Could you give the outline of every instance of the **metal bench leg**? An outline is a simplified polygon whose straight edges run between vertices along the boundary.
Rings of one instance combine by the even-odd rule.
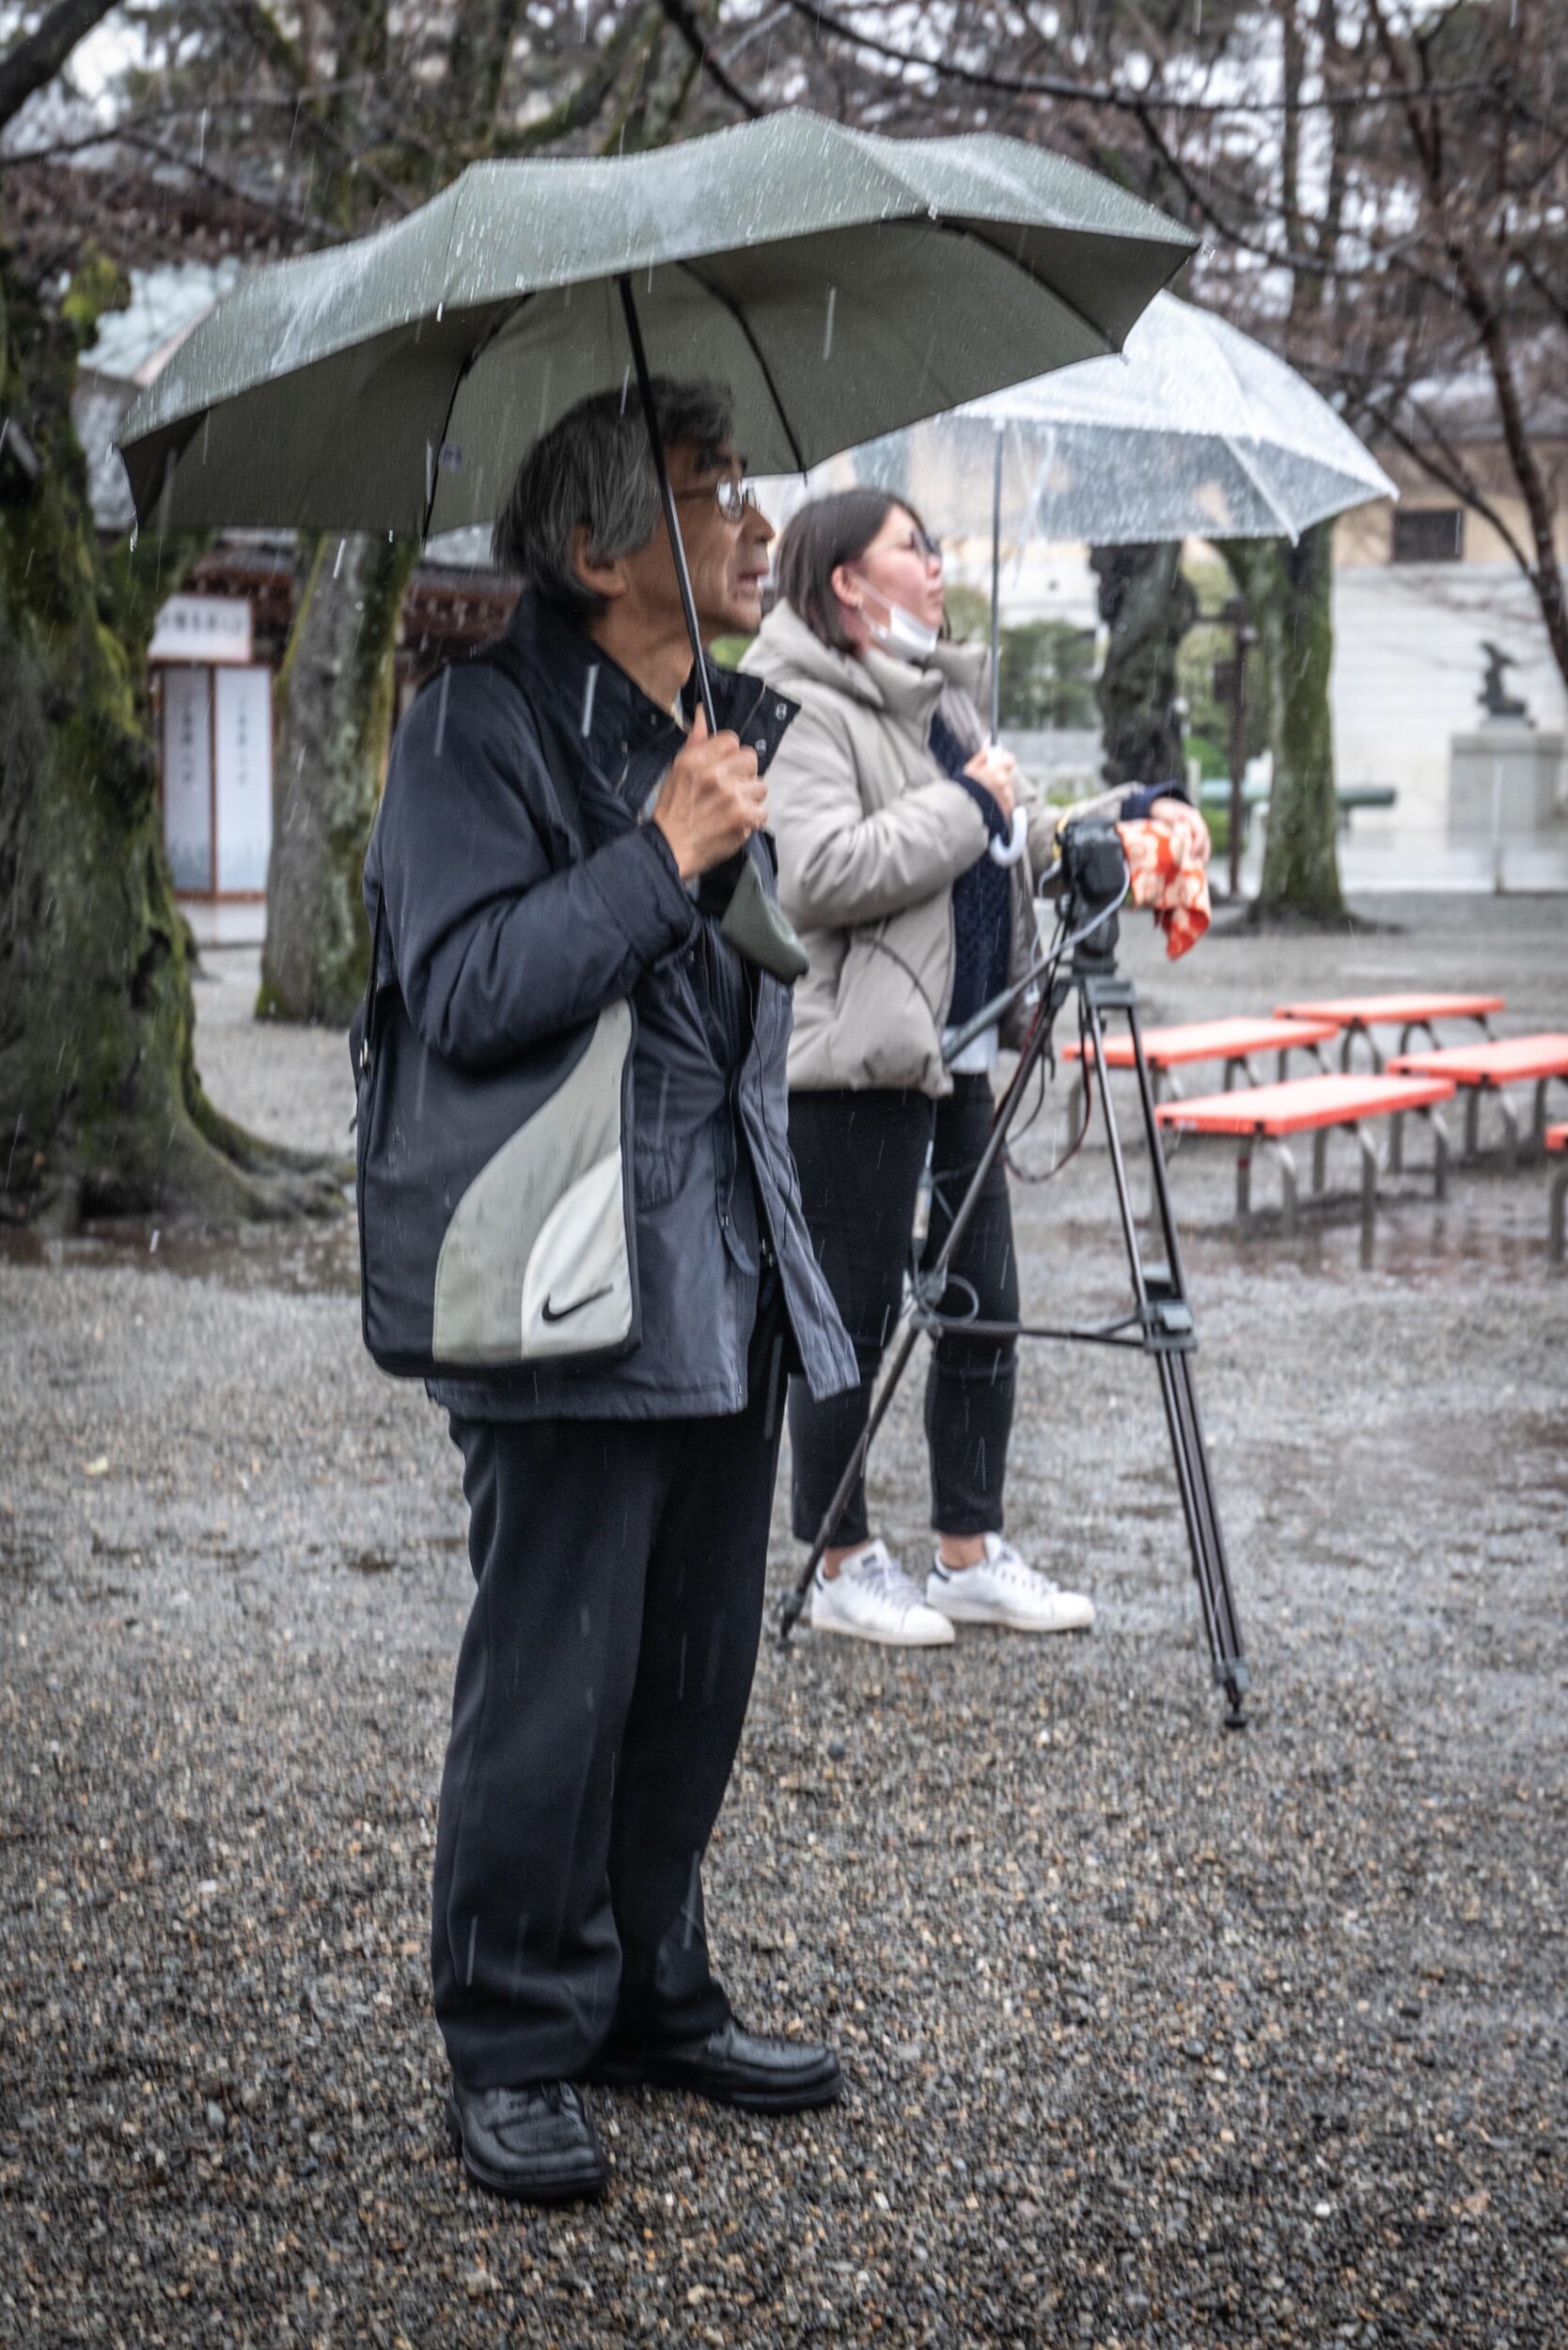
[[[1568,1166],[1556,1174],[1551,1187],[1550,1201],[1549,1259],[1553,1264],[1562,1264],[1565,1257],[1565,1246],[1568,1242]]]
[[[1466,1089],[1464,1151],[1466,1160],[1473,1160],[1479,1152],[1479,1127],[1480,1088],[1470,1087]]]
[[[1403,1173],[1403,1112],[1397,1112],[1391,1117],[1388,1162],[1388,1170],[1391,1175]]]
[[[1243,1235],[1247,1235],[1250,1228],[1250,1200],[1251,1150],[1249,1146],[1238,1152],[1236,1164],[1236,1210],[1238,1225]]]
[[[1432,1135],[1434,1149],[1435,1200],[1440,1204],[1447,1199],[1450,1145],[1446,1126],[1435,1109],[1429,1106],[1422,1112]]]
[[[1373,1144],[1362,1127],[1358,1125],[1349,1129],[1354,1135],[1361,1153],[1361,1210],[1363,1237],[1370,1244],[1374,1227],[1377,1199],[1378,1161]]]
[[[1298,1177],[1294,1156],[1283,1142],[1271,1137],[1264,1137],[1264,1146],[1278,1163],[1282,1187],[1281,1228],[1285,1238],[1295,1238],[1299,1228],[1298,1206]]]
[[[1544,1077],[1537,1081],[1534,1090],[1531,1134],[1531,1148],[1537,1151],[1544,1149],[1547,1120],[1546,1108],[1548,1079]]]
[[[1314,1133],[1312,1144],[1312,1191],[1315,1197],[1321,1195],[1325,1188],[1326,1177],[1326,1149],[1329,1129],[1320,1128]]]
[[[1504,1126],[1504,1164],[1511,1172],[1517,1168],[1521,1139],[1517,1112],[1512,1100],[1506,1093],[1499,1090],[1497,1097]]]

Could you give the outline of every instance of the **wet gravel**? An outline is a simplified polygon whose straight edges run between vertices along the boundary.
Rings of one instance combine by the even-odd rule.
[[[1563,1894],[1568,1280],[1546,1270],[1544,1170],[1463,1173],[1441,1213],[1407,1177],[1364,1267],[1349,1213],[1240,1246],[1229,1230],[1230,1158],[1184,1148],[1174,1172],[1204,1343],[1199,1374],[1256,1684],[1251,1728],[1227,1737],[1206,1679],[1152,1371],[1131,1357],[1039,1348],[1026,1355],[1009,1524],[1022,1545],[1097,1598],[1093,1637],[1042,1645],[980,1632],[923,1658],[822,1641],[763,1655],[740,1766],[708,1870],[714,1944],[746,2020],[832,2031],[851,2084],[834,2113],[771,2124],[651,2094],[596,2097],[613,2164],[608,2201],[590,2214],[519,2214],[465,2188],[444,2145],[424,1954],[434,1794],[467,1581],[457,1456],[420,1394],[379,1379],[358,1349],[352,1235],[265,1233],[242,1246],[146,1231],[0,1258],[0,2342],[63,2344],[907,2343],[1556,2345],[1568,2334]],[[1263,1007],[1289,990],[1498,981],[1514,1027],[1568,1024],[1568,926],[1560,901],[1403,901],[1404,932],[1323,942],[1220,939],[1169,971],[1137,932],[1129,956],[1162,1016]],[[200,1000],[202,1064],[222,1104],[288,1138],[337,1147],[350,1104],[341,1040],[253,1029],[246,958],[212,956]],[[1092,1148],[1019,1211],[1028,1299],[1052,1314],[1096,1311],[1117,1295],[1105,1152]],[[926,1498],[913,1386],[878,1457],[872,1489],[887,1534],[918,1558]],[[773,1572],[781,1591],[794,1557],[779,1516]]]

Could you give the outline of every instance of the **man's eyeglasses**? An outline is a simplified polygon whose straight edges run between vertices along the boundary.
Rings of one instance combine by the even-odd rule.
[[[759,511],[759,500],[753,485],[742,477],[723,476],[712,484],[673,493],[677,502],[712,499],[724,521],[730,524],[739,524],[746,513]]]

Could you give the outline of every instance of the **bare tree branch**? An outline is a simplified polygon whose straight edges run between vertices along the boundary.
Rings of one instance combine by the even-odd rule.
[[[1059,75],[1026,76],[963,65],[947,56],[933,58],[900,48],[833,15],[810,0],[790,0],[794,12],[818,29],[902,66],[1001,94],[1050,99],[1141,116],[1150,110],[1169,115],[1218,118],[1278,115],[1285,106],[1284,99],[1190,99],[1154,89],[1136,90],[1110,84],[1089,84]],[[1298,102],[1301,113],[1398,103],[1410,93],[1395,87],[1324,93]],[[1451,83],[1435,92],[1421,88],[1417,96],[1448,95],[1484,90],[1491,85],[1481,80]]]
[[[749,119],[760,119],[767,109],[736,83],[713,48],[711,42],[685,0],[659,0],[664,17],[687,45],[708,79]]]
[[[112,0],[57,0],[32,33],[14,45],[0,62],[0,128],[4,127],[26,102],[55,76],[79,42],[108,14]]]

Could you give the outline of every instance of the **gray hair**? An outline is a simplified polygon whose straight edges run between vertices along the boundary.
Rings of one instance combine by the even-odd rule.
[[[528,447],[494,528],[493,552],[497,568],[516,575],[544,602],[578,620],[602,614],[606,601],[582,582],[573,560],[573,533],[579,526],[588,529],[589,558],[606,564],[647,545],[660,523],[660,504],[647,426],[637,396],[616,390],[593,395],[578,402]],[[713,382],[653,379],[655,421],[665,448],[681,444],[712,452],[732,438],[732,400],[727,388]]]

